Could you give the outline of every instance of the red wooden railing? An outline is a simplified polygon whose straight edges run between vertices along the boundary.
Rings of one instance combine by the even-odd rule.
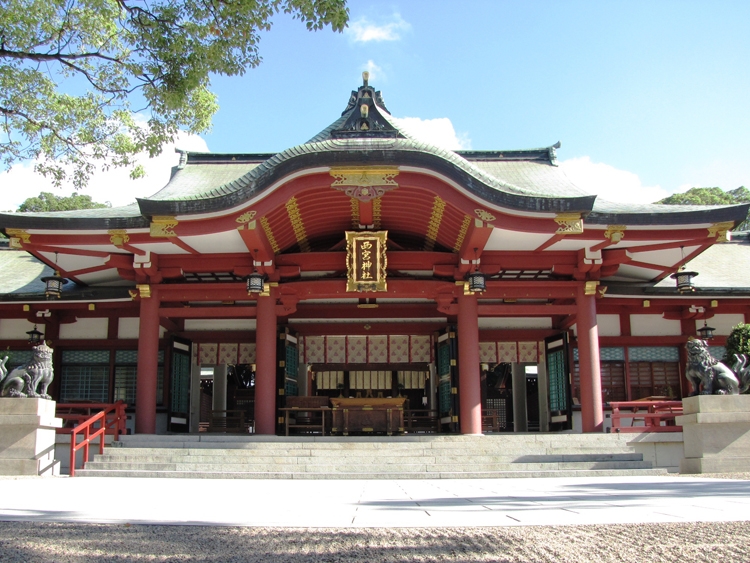
[[[609,402],[612,409],[611,417],[612,421],[612,432],[625,433],[648,432],[681,432],[683,427],[675,425],[675,417],[683,414],[682,401],[664,400],[641,400],[637,401],[617,402]],[[623,420],[629,420],[629,425],[625,426],[622,425]],[[642,422],[642,425],[635,426],[636,422]]]
[[[65,421],[63,428],[58,429],[57,433],[69,433],[71,437],[70,462],[70,477],[75,476],[76,462],[76,455],[79,450],[83,450],[83,463],[89,460],[89,446],[96,438],[100,438],[99,447],[99,453],[103,454],[104,449],[105,435],[114,435],[114,439],[118,441],[120,434],[126,433],[126,405],[122,400],[112,404],[74,403],[57,404],[57,416]],[[78,442],[79,435],[83,441]],[[99,411],[92,415],[92,411]]]

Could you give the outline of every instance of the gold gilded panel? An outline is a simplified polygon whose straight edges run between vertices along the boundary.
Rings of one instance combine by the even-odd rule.
[[[387,231],[365,232],[356,232],[346,231],[347,249],[347,292],[387,291],[387,283],[386,279],[387,261],[386,249],[387,241]]]

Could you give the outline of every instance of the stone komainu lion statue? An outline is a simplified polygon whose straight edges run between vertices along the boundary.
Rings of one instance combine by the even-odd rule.
[[[686,372],[686,376],[693,388],[692,396],[700,394],[708,395],[715,394],[735,395],[747,392],[750,387],[750,368],[747,355],[735,355],[733,368],[731,369],[711,356],[706,341],[694,339],[687,342],[688,359]]]
[[[9,357],[5,356],[0,363],[0,397],[22,397],[52,399],[46,392],[54,377],[54,373],[52,365],[52,357],[53,349],[47,346],[46,342],[33,347],[33,357],[31,361],[14,369],[9,374],[5,365]]]

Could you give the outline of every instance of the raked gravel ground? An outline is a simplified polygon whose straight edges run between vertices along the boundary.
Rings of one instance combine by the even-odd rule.
[[[750,526],[749,522],[672,523],[616,525],[437,528],[354,528],[338,529],[183,526],[0,522],[0,563],[83,563],[160,562],[261,563],[408,562],[607,563],[750,563]],[[750,480],[750,473],[706,475],[702,477],[743,479]]]
[[[211,562],[220,563],[245,562],[359,562],[493,562],[524,563],[540,562],[559,563],[576,562],[679,563],[750,562],[750,523],[744,522],[494,528],[390,529],[312,529],[167,526],[89,525],[15,522],[0,524],[0,561],[7,563]]]

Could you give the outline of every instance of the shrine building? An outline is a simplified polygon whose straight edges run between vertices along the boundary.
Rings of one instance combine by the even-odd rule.
[[[607,402],[658,396],[680,398],[691,392],[684,377],[685,342],[709,321],[716,326],[713,344],[720,347],[734,324],[750,321],[750,288],[730,276],[749,262],[746,239],[729,240],[730,231],[747,217],[748,205],[716,207],[610,203],[575,186],[557,164],[556,145],[524,150],[450,151],[416,139],[392,117],[380,93],[365,82],[351,94],[342,115],[306,142],[276,154],[225,154],[182,152],[168,184],[156,194],[125,207],[50,213],[0,213],[0,226],[10,245],[0,253],[0,346],[8,351],[10,367],[31,358],[27,333],[40,332],[55,350],[52,395],[58,402],[113,402],[121,398],[130,406],[134,433],[199,432],[214,411],[243,410],[255,434],[284,434],[285,410],[298,397],[378,401],[385,406],[398,397],[407,419],[386,430],[403,434],[420,415],[433,421],[428,431],[468,434],[508,431],[602,431]],[[376,433],[384,428],[361,427],[358,431]]]

